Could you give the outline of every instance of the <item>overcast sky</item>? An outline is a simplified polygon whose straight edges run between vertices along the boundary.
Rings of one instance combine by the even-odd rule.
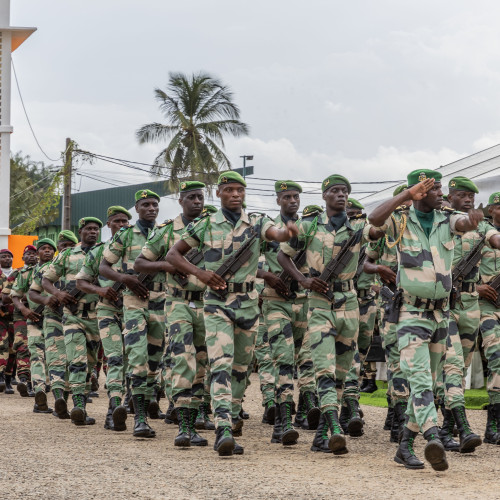
[[[15,0],[11,2],[11,26],[35,26],[39,29],[13,55],[26,107],[40,143],[49,156],[57,159],[67,136],[77,141],[82,149],[114,157],[150,163],[161,148],[157,145],[138,146],[133,133],[143,124],[163,120],[153,96],[153,88],[166,86],[169,71],[195,72],[207,70],[232,88],[243,119],[251,128],[250,137],[227,141],[227,152],[234,166],[240,166],[240,154],[254,154],[255,177],[319,181],[331,173],[341,173],[353,181],[402,179],[411,169],[436,167],[500,142],[500,3],[495,1],[427,0],[362,0],[349,2],[332,0],[213,1],[125,0]],[[33,159],[44,160],[29,131],[15,88],[12,92],[12,150],[30,154]],[[133,184],[152,180],[146,175],[103,162],[80,169],[114,184]],[[251,207],[273,208],[274,197],[249,195]],[[106,188],[110,185],[77,177],[74,186],[82,190]],[[173,216],[177,206],[162,201],[162,216]],[[321,201],[317,194],[303,195],[303,204]],[[272,189],[271,183],[253,180],[249,186]]]

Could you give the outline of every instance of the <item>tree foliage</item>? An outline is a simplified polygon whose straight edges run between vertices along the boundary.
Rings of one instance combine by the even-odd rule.
[[[214,186],[220,171],[229,169],[232,165],[224,152],[224,137],[229,135],[235,137],[243,136],[249,133],[248,125],[239,121],[240,113],[238,106],[233,102],[233,92],[217,79],[206,73],[193,74],[189,77],[181,73],[170,73],[166,90],[155,88],[154,95],[168,124],[152,123],[143,126],[135,133],[139,143],[169,143],[156,157],[152,169],[152,173],[165,175],[170,181],[170,189],[178,190],[179,179],[187,178],[204,182],[209,186]]]

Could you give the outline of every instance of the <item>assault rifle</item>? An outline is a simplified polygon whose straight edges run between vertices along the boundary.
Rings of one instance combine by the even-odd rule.
[[[402,290],[398,289],[394,292],[385,284],[380,290],[380,294],[387,302],[387,310],[386,321],[392,323],[397,323],[399,319],[400,311],[402,303]]]
[[[366,259],[366,246],[363,246],[360,251],[358,261],[358,265],[354,278],[356,284],[360,276],[363,271],[363,266]]]
[[[196,266],[202,261],[203,257],[203,253],[195,248],[193,248],[184,256],[188,262]],[[181,275],[177,273],[172,275],[172,277],[182,288],[186,287],[189,281],[187,276]]]
[[[284,283],[287,289],[287,293],[283,293],[279,291],[276,292],[282,297],[286,299],[290,299],[293,293],[291,289],[292,285],[294,281],[292,277],[287,271],[283,270],[278,276]],[[297,253],[292,260],[299,271],[304,265],[306,260],[307,251],[306,247]]]
[[[458,300],[460,299],[460,285],[463,280],[477,265],[481,259],[482,250],[486,242],[486,237],[484,234],[480,240],[476,243],[472,249],[467,255],[463,256],[454,268],[452,274],[452,289],[450,297],[450,308],[454,309]]]
[[[489,301],[498,308],[500,307],[500,274],[499,274],[489,283],[487,284],[491,287],[494,288],[497,293],[497,297],[496,301]]]
[[[337,278],[350,262],[354,255],[351,250],[353,246],[360,242],[363,230],[358,230],[351,235],[351,236],[342,246],[336,257],[332,258],[325,267],[319,278],[329,284],[329,289],[327,293],[322,293],[328,300],[332,301],[334,294],[331,284],[331,282]]]

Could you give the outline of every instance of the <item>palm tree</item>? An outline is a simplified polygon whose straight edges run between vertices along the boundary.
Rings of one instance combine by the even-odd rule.
[[[155,159],[151,171],[155,175],[165,174],[170,180],[171,190],[178,190],[179,179],[185,178],[203,181],[209,186],[213,186],[220,171],[230,169],[231,163],[223,151],[225,134],[237,137],[248,135],[249,131],[248,125],[239,121],[240,113],[238,106],[233,102],[233,92],[219,80],[206,73],[193,74],[190,78],[183,73],[170,73],[166,91],[156,88],[154,92],[156,100],[160,103],[160,108],[169,124],[153,123],[142,126],[136,133],[139,144],[169,141],[167,147],[160,152]]]

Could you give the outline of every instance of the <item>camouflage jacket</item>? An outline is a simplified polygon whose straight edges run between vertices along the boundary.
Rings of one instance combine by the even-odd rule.
[[[311,277],[319,277],[327,265],[339,252],[343,243],[350,238],[353,232],[361,230],[363,235],[360,241],[352,247],[352,257],[336,281],[348,282],[354,278],[357,269],[360,250],[362,245],[369,240],[369,227],[364,218],[352,218],[347,220],[342,227],[335,231],[326,212],[317,215],[313,215],[302,218],[297,223],[299,234],[297,238],[293,238],[288,242],[280,244],[283,252],[293,258],[297,252],[307,246],[307,252],[306,263]],[[335,309],[351,310],[358,308],[357,296],[353,287],[349,285],[349,290],[334,292]],[[309,307],[326,308],[331,308],[331,303],[326,297],[312,290],[309,295]]]
[[[42,277],[43,279],[45,269],[52,263],[48,262],[39,267],[33,274],[31,284],[29,290],[33,290],[39,293],[44,296],[48,296],[49,295],[42,286]],[[64,281],[59,280],[58,282],[54,283],[54,286],[59,289],[64,288]],[[62,308],[58,311],[62,314]],[[35,308],[38,307],[38,304],[35,304]]]
[[[110,243],[104,248],[103,257],[110,265],[117,265],[121,259],[121,267],[120,271],[124,273],[137,274],[133,269],[136,258],[140,255],[143,247],[146,242],[146,238],[137,225],[133,225],[121,229],[114,237]],[[153,282],[164,283],[166,280],[164,273],[157,273],[152,280]],[[133,292],[126,288],[122,291],[124,295],[130,295],[134,296]]]
[[[236,252],[252,235],[253,231],[258,231],[258,236],[253,245],[254,250],[250,259],[241,266],[234,275],[228,279],[228,283],[253,284],[254,288],[248,292],[239,293],[229,292],[224,300],[208,287],[205,293],[204,298],[205,304],[218,304],[222,303],[231,308],[241,308],[255,306],[258,294],[255,284],[258,263],[262,241],[268,241],[265,236],[266,231],[275,224],[269,217],[263,214],[248,214],[243,211],[235,226],[225,218],[223,211],[219,209],[216,213],[188,226],[181,238],[191,247],[198,249],[204,253],[205,268],[212,271],[216,271],[224,261]]]
[[[500,250],[492,248],[488,246],[483,247],[482,256],[479,268],[480,278],[481,283],[486,284],[490,283],[500,272]],[[496,229],[494,225],[490,225],[490,229],[495,231],[496,235]]]
[[[18,268],[13,270],[9,277],[6,278],[2,287],[1,293],[8,295],[12,295],[12,290],[15,282],[19,275],[27,271],[31,266],[24,265],[22,268]],[[13,310],[13,321],[20,321],[25,319],[18,309],[12,305],[9,305],[11,310]],[[25,304],[27,303],[26,299],[22,300]],[[23,298],[23,296],[20,297]]]
[[[180,241],[187,227],[184,223],[182,215],[178,215],[175,219],[167,221],[164,225],[162,225],[151,233],[147,241],[142,249],[142,253],[145,258],[150,261],[155,261],[159,258],[166,255],[168,251],[174,244]],[[190,291],[204,291],[207,286],[193,275],[188,275],[188,283],[184,289],[179,283],[175,281],[171,274],[167,274],[167,280],[168,288],[171,292],[173,288],[182,289]],[[204,263],[202,259],[196,266],[203,269]],[[204,218],[194,220],[195,223]]]
[[[20,273],[17,276],[14,282],[11,290],[10,295],[20,298],[25,298],[28,305],[31,310],[35,310],[39,305],[29,299],[28,292],[29,290],[35,275],[40,269],[42,265],[38,263],[36,265],[30,266],[24,266]]]

